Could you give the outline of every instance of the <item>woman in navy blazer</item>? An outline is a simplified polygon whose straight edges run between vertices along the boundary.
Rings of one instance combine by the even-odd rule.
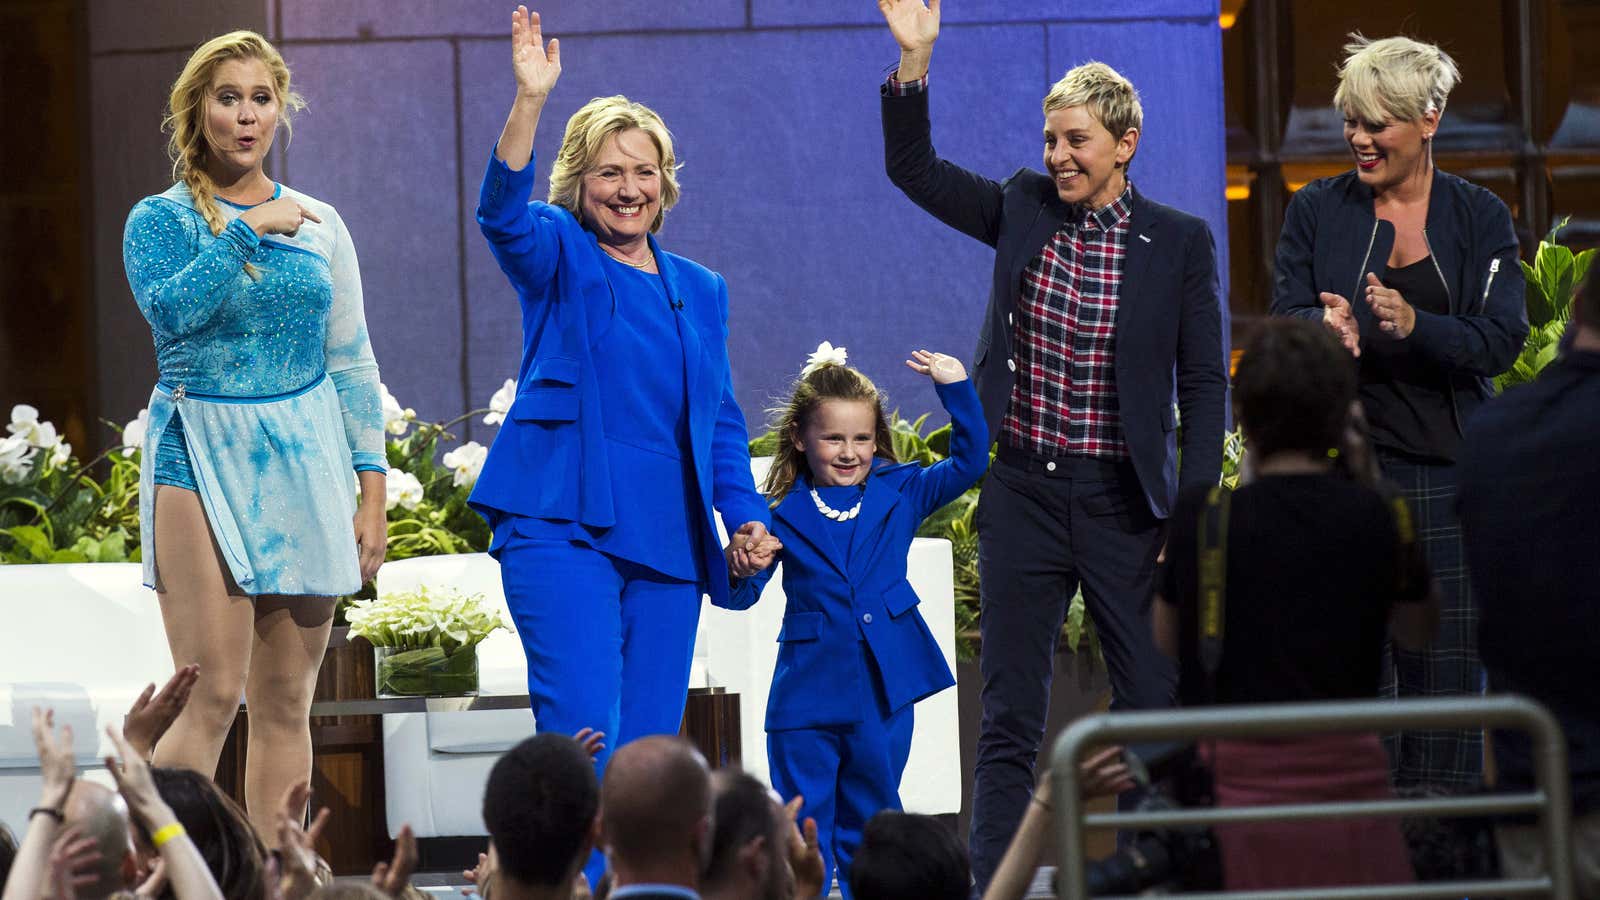
[[[800,818],[815,818],[824,865],[838,868],[841,893],[849,899],[848,869],[867,821],[882,809],[900,809],[898,787],[909,754],[915,702],[955,684],[948,663],[917,608],[921,601],[907,580],[907,552],[922,520],[966,491],[987,469],[989,443],[978,396],[962,365],[952,357],[918,351],[908,365],[931,378],[952,422],[949,458],[931,466],[896,463],[880,396],[869,379],[838,361],[802,375],[778,429],[781,443],[765,488],[774,503],[774,533],[782,542],[783,584],[787,602],[766,716],[771,783],[782,797],[804,796]],[[735,581],[728,608],[744,609],[756,603],[773,572],[769,569]]]
[[[734,399],[726,350],[727,287],[719,274],[662,250],[653,235],[677,196],[671,140],[656,113],[620,97],[594,99],[572,117],[550,177],[551,203],[527,202],[534,178],[533,135],[546,97],[560,74],[559,42],[542,43],[537,16],[520,7],[512,20],[517,97],[484,178],[477,217],[498,263],[517,289],[522,311],[523,349],[516,396],[469,501],[489,522],[510,610],[527,655],[531,705],[539,730],[571,733],[588,725],[608,733],[613,747],[646,734],[679,732],[702,593],[726,599],[728,567],[747,576],[755,571],[742,547],[765,540],[769,515],[750,475],[745,422]],[[730,523],[745,523],[734,540],[741,547],[724,558],[713,520],[713,507]],[[610,751],[596,756],[602,769]]]

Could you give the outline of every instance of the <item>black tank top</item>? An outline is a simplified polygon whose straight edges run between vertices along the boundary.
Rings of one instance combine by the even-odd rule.
[[[1360,394],[1375,445],[1426,461],[1449,463],[1456,459],[1459,435],[1454,419],[1448,373],[1418,353],[1407,340],[1395,340],[1378,331],[1374,321],[1371,332],[1363,336],[1360,362]],[[1419,313],[1449,315],[1448,292],[1431,255],[1407,266],[1386,269],[1381,278],[1384,285],[1395,290]]]

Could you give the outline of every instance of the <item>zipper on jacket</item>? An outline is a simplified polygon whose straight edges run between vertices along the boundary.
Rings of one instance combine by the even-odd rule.
[[[1429,257],[1445,291],[1447,299],[1447,310],[1453,310],[1453,304],[1449,284],[1442,272],[1441,268],[1431,246],[1431,242],[1428,238],[1426,227],[1422,229],[1425,245],[1429,252]]]
[[[1464,433],[1462,417],[1459,408],[1456,389],[1453,377],[1446,372],[1445,378],[1447,390],[1451,404],[1452,420],[1458,436]],[[1449,283],[1445,278],[1427,235],[1426,226],[1422,232],[1427,249],[1434,268],[1445,290],[1447,299],[1447,311],[1453,311],[1453,303],[1451,299]],[[1494,260],[1496,269],[1498,265],[1498,260]]]
[[[1489,271],[1478,310],[1480,314],[1486,310],[1487,302],[1495,275],[1499,272],[1501,262],[1499,258],[1493,258],[1490,263]]]
[[[1357,284],[1351,295],[1350,302],[1353,312],[1355,301],[1363,295],[1362,290],[1365,283],[1365,277],[1367,273],[1367,265],[1370,260],[1371,254],[1379,227],[1379,220],[1375,219],[1365,254],[1357,278]]]

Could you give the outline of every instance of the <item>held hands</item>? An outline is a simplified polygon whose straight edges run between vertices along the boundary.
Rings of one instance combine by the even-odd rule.
[[[770,534],[761,522],[752,521],[744,524],[734,534],[725,550],[731,580],[740,580],[750,577],[770,566],[782,544],[776,537]]]
[[[930,52],[938,36],[940,21],[940,0],[929,0],[925,6],[923,0],[878,0],[878,7],[902,52],[926,54]],[[901,78],[907,82],[913,78]]]
[[[1323,292],[1318,296],[1323,306],[1323,323],[1340,341],[1343,346],[1355,357],[1360,357],[1360,331],[1349,303],[1343,296],[1327,292]]]
[[[251,208],[240,215],[240,219],[254,230],[259,238],[269,234],[281,234],[293,237],[305,221],[322,222],[320,218],[290,197],[281,197]]]
[[[787,852],[788,861],[795,878],[794,896],[797,900],[824,897],[825,864],[820,853],[816,820],[808,817],[801,823],[797,817],[804,800],[802,796],[796,796],[785,805],[786,821],[790,824]]]
[[[1415,325],[1415,310],[1398,291],[1385,287],[1374,273],[1369,272],[1366,276],[1366,299],[1374,315],[1379,321],[1379,329],[1387,336],[1397,339],[1403,339],[1409,336]]]
[[[906,360],[906,365],[917,373],[929,376],[936,384],[948,384],[958,382],[967,378],[966,370],[960,361],[953,357],[920,349],[912,352],[912,359]]]
[[[542,36],[540,15],[519,5],[512,17],[512,60],[519,96],[544,98],[553,89],[561,73],[559,40],[551,39],[546,47]]]

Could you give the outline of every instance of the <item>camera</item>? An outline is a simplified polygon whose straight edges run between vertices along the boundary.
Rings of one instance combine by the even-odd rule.
[[[1118,852],[1089,866],[1086,879],[1089,895],[1130,894],[1158,887],[1191,890],[1221,889],[1221,859],[1212,829],[1202,826],[1141,829],[1119,843]],[[1123,754],[1137,788],[1142,794],[1133,811],[1154,812],[1213,804],[1210,774],[1197,755],[1193,744],[1166,743],[1128,746]]]

